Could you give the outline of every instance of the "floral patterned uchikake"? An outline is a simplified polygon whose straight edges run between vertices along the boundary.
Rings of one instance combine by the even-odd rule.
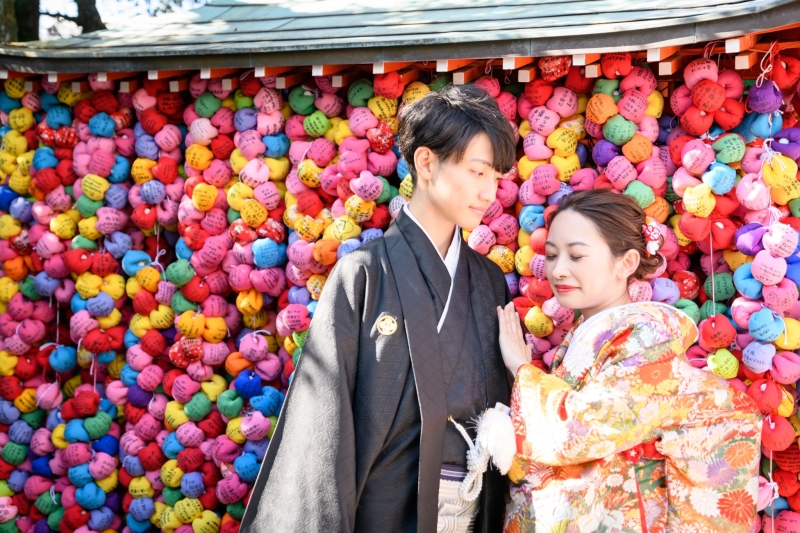
[[[690,317],[665,304],[646,302],[611,309],[572,329],[556,353],[550,375],[529,364],[519,369],[512,395],[512,416],[517,436],[517,454],[509,474],[512,484],[505,529],[506,533],[670,532],[679,533],[748,532],[756,519],[757,472],[760,448],[761,418],[753,401],[709,372],[692,367],[684,353],[697,338],[697,330]]]

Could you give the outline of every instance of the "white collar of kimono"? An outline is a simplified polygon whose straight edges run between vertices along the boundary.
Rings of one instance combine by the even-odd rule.
[[[441,317],[437,326],[437,332],[440,332],[448,312],[454,284],[462,240],[460,234],[461,228],[456,226],[451,243],[449,247],[446,256],[442,259],[451,277],[451,282],[447,300]],[[422,224],[415,218],[407,204],[403,206],[403,210],[408,217],[423,231],[430,241],[440,258],[442,258],[433,240]]]

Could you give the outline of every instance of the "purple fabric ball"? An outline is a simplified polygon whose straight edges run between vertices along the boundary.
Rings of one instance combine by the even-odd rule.
[[[131,404],[135,407],[146,408],[153,396],[152,392],[145,391],[136,384],[132,384],[128,389],[128,398]]]
[[[621,155],[621,147],[619,147],[607,140],[599,140],[592,151],[592,157],[594,161],[598,166],[605,167],[615,157]]]
[[[48,526],[46,518],[43,518],[36,522],[34,529],[34,533],[51,533],[49,526]]]
[[[775,141],[771,145],[772,149],[794,160],[800,159],[800,128],[794,127],[781,130],[774,135]]]
[[[743,226],[736,231],[734,239],[738,249],[744,254],[748,256],[754,256],[764,248],[761,243],[763,235],[769,230],[758,223],[751,223]]]
[[[767,114],[777,111],[781,106],[783,100],[781,92],[772,80],[764,80],[761,86],[754,85],[749,89],[747,101],[749,107],[754,111],[758,113]]]
[[[105,507],[107,507],[116,514],[120,511],[120,497],[118,493],[112,491],[106,495]]]

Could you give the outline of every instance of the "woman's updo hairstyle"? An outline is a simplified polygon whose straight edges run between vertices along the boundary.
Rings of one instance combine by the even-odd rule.
[[[547,224],[549,228],[559,214],[572,210],[591,220],[610,249],[612,254],[616,258],[622,257],[628,250],[635,250],[640,256],[639,266],[632,277],[642,279],[658,270],[663,265],[664,257],[657,253],[648,257],[643,229],[645,224],[646,214],[633,198],[627,195],[614,193],[607,189],[591,189],[572,193],[563,197],[559,202],[556,209],[551,212],[547,218]]]

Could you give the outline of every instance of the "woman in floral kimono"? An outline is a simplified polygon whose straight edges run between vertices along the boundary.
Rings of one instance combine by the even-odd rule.
[[[753,401],[713,374],[693,367],[684,354],[699,335],[693,320],[672,306],[655,302],[632,303],[627,290],[628,282],[656,271],[664,259],[656,253],[659,243],[656,223],[646,226],[645,214],[630,197],[603,190],[589,190],[568,195],[550,216],[546,256],[546,275],[560,305],[581,311],[581,316],[555,353],[549,375],[532,364],[513,305],[499,310],[502,352],[507,368],[516,378],[511,399],[516,451],[509,473],[512,483],[505,532],[568,533],[608,532],[731,533],[756,531],[757,468],[759,463],[761,418]]]

